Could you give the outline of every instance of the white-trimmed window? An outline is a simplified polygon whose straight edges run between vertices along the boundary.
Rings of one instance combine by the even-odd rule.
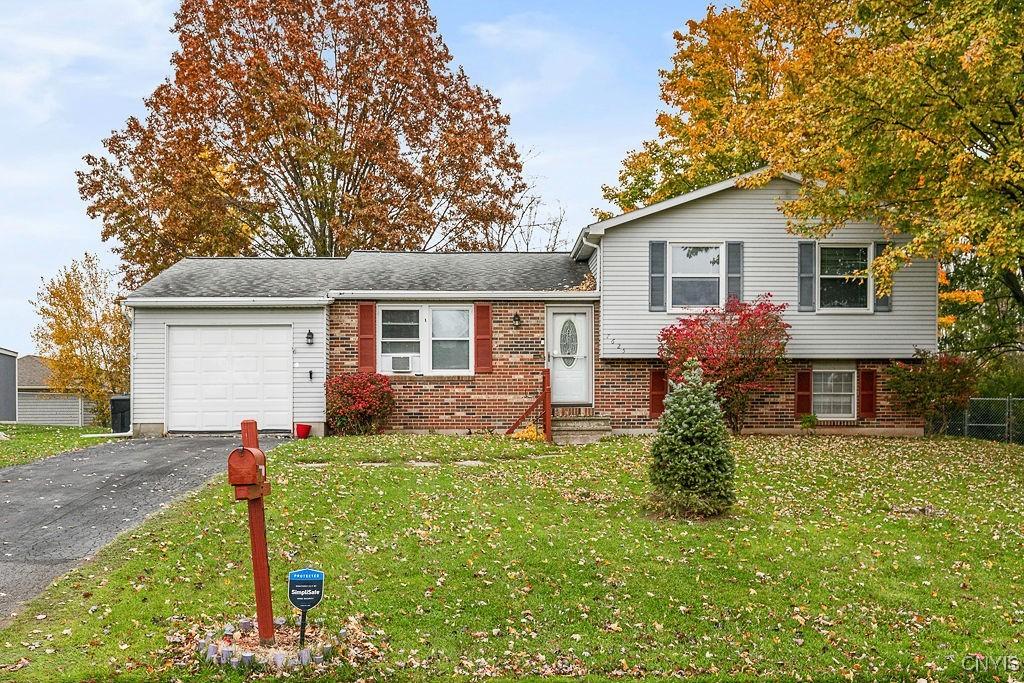
[[[472,305],[392,305],[384,304],[379,306],[378,329],[378,367],[383,374],[405,374],[444,375],[473,374]]]
[[[673,309],[687,309],[720,306],[722,302],[723,278],[723,248],[721,244],[691,244],[671,243],[669,290],[669,300]]]
[[[819,310],[871,311],[873,286],[870,277],[853,277],[858,273],[863,273],[869,267],[872,257],[872,244],[819,244],[818,292]]]
[[[835,366],[815,366],[812,375],[812,411],[818,418],[829,420],[851,420],[856,418],[856,368],[851,366],[839,365]]]
[[[471,368],[471,310],[467,307],[430,307],[431,329],[431,369],[435,371],[444,371],[469,372]]]

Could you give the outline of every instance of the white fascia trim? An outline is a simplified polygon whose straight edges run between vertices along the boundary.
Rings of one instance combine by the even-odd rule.
[[[539,300],[543,301],[562,300],[592,301],[600,298],[599,291],[568,291],[564,290],[550,291],[440,291],[418,290],[332,290],[327,294],[334,299],[412,300],[443,302],[451,300],[465,301],[482,300]]]
[[[0,354],[12,356],[16,358],[18,355],[18,353],[14,351],[1,347],[0,348]]]
[[[124,304],[132,308],[190,308],[245,307],[301,307],[324,306],[330,303],[331,299],[326,297],[142,297],[125,299]]]
[[[739,181],[763,173],[768,167],[762,167],[757,169],[681,195],[601,221],[590,224],[582,230],[572,253],[575,258],[582,248],[584,240],[603,236],[606,229],[622,224],[668,209],[672,208],[721,191],[735,187]],[[798,174],[780,173],[778,177],[800,184],[802,180]]]

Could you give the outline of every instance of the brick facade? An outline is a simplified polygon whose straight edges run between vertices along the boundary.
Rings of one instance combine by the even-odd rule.
[[[897,406],[892,392],[888,388],[889,360],[860,360],[855,362],[857,371],[873,369],[878,373],[878,389],[876,403],[876,414],[874,418],[866,419],[860,416],[860,409],[856,420],[818,421],[817,431],[839,431],[854,428],[860,431],[879,431],[909,433],[923,433],[924,422],[922,418],[914,416]],[[814,362],[806,360],[794,360],[786,373],[775,382],[772,389],[758,393],[753,400],[743,427],[744,432],[760,432],[789,431],[800,428],[800,420],[795,413],[795,373],[801,370],[811,370]]]
[[[530,405],[539,392],[545,360],[545,303],[540,301],[493,301],[493,371],[469,376],[392,376],[398,408],[390,426],[396,430],[461,432],[504,431]],[[592,408],[555,408],[555,415],[595,414],[610,418],[613,429],[626,432],[655,429],[658,420],[650,418],[650,371],[663,366],[658,359],[601,359],[598,344],[600,324],[599,306],[594,305],[594,404]],[[810,361],[796,360],[770,391],[761,392],[755,397],[744,425],[744,432],[799,431],[800,421],[795,415],[795,372],[813,367]],[[878,370],[877,417],[852,421],[819,422],[818,431],[845,430],[897,433],[921,433],[924,421],[897,408],[887,387],[889,361],[857,360],[857,368]],[[357,303],[350,301],[336,301],[329,306],[329,373],[353,372],[357,367]],[[512,328],[512,316],[518,312],[522,323],[518,329]]]
[[[492,306],[492,337],[493,371],[469,376],[422,376],[400,375],[391,377],[396,396],[397,409],[390,425],[392,429],[416,431],[430,430],[452,432],[505,431],[535,399],[540,390],[545,362],[545,306],[543,302],[517,301],[493,301]],[[329,307],[329,370],[331,374],[355,371],[358,366],[356,301],[336,301]],[[514,313],[519,313],[521,324],[517,330],[511,326]]]

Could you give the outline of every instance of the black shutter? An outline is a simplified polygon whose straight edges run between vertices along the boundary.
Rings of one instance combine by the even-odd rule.
[[[798,245],[798,311],[815,311],[815,279],[816,243],[811,241],[800,241]]]
[[[726,248],[727,299],[732,298],[742,301],[743,297],[742,275],[743,269],[743,242],[727,242]]]
[[[649,246],[649,311],[666,311],[666,285],[667,243],[663,241],[650,241]]]
[[[892,294],[890,289],[890,294],[882,295],[875,293],[874,312],[892,312]],[[876,242],[874,246],[874,257],[880,256],[888,245],[886,242]]]

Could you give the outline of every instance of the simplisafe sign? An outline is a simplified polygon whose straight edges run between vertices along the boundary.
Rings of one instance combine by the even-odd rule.
[[[309,568],[289,572],[288,579],[288,599],[294,607],[304,612],[318,605],[323,596],[325,574],[321,571]]]

